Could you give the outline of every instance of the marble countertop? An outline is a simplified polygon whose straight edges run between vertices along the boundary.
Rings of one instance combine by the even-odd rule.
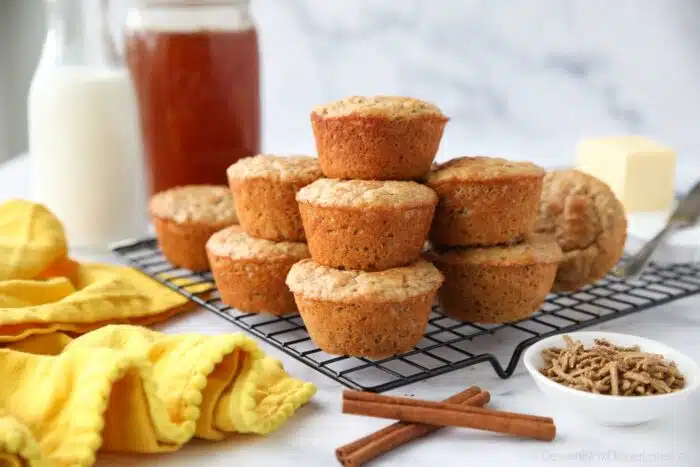
[[[414,466],[457,465],[474,462],[481,467],[517,466],[522,467],[549,465],[560,467],[602,466],[689,467],[700,465],[700,393],[680,405],[664,419],[637,427],[619,428],[601,427],[579,418],[562,407],[553,406],[534,386],[521,363],[511,379],[499,379],[488,364],[482,364],[400,388],[389,393],[436,400],[443,399],[471,385],[478,385],[492,393],[492,407],[510,411],[525,412],[554,417],[558,428],[558,438],[552,443],[529,441],[463,429],[449,429],[396,450],[370,464],[384,466],[410,464]],[[254,465],[275,466],[301,465],[312,466],[336,465],[333,449],[386,425],[385,421],[340,414],[342,386],[262,342],[261,347],[271,355],[280,359],[292,375],[315,383],[319,389],[315,398],[278,431],[266,437],[234,436],[223,442],[213,443],[195,440],[176,453],[154,456],[99,455],[98,466],[164,466],[197,465],[202,467],[224,465],[250,466]],[[699,361],[700,295],[604,324],[593,329],[635,334],[667,343]],[[205,311],[199,311],[174,319],[160,327],[164,332],[197,332],[211,334],[238,332],[236,327]],[[16,197],[29,197],[29,167],[26,159],[18,158],[0,168],[0,200]]]

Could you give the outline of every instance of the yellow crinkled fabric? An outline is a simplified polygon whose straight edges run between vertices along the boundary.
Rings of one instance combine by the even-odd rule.
[[[20,200],[11,200],[0,205],[0,281],[16,279],[33,279],[40,275],[43,271],[66,254],[67,250],[66,240],[62,226],[52,213],[42,205]]]
[[[81,334],[108,324],[137,324],[146,325],[165,320],[177,313],[192,310],[196,307],[184,297],[131,268],[104,264],[80,264],[68,258],[66,241],[62,226],[52,213],[41,205],[21,200],[14,200],[0,204],[0,342],[13,342],[35,335],[61,331],[73,334]],[[211,284],[202,284],[188,289],[193,293],[204,293],[211,288]]]
[[[175,450],[193,437],[217,440],[229,433],[267,433],[277,428],[314,394],[315,386],[290,377],[278,361],[265,357],[253,340],[242,334],[214,336],[160,334],[137,325],[148,325],[195,308],[187,299],[131,268],[101,264],[80,264],[70,259],[62,226],[44,206],[17,199],[0,205],[0,342],[6,346],[0,350],[0,466],[91,466],[98,449],[125,452],[155,453]],[[212,285],[206,284],[190,286],[191,293],[206,293]]]
[[[182,296],[135,270],[127,267],[103,264],[79,264],[74,280],[64,277],[54,277],[44,280],[14,280],[0,281],[0,342],[13,342],[38,334],[44,334],[61,331],[73,334],[82,334],[109,324],[134,324],[147,325],[166,320],[175,314],[194,309],[195,305]],[[191,292],[205,292],[212,287],[206,284],[190,288]]]
[[[288,376],[279,361],[266,357],[253,340],[240,333],[216,336],[162,334],[139,326],[109,325],[72,340],[63,333],[35,336],[0,351],[0,373],[3,377],[0,392],[0,465],[17,466],[88,466],[94,463],[97,450],[140,453],[172,452],[194,437],[215,440],[221,439],[228,433],[266,434],[276,429],[315,394],[315,386]]]

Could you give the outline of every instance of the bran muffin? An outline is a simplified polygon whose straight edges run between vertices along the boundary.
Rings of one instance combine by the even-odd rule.
[[[576,170],[548,172],[544,180],[538,220],[536,227],[537,231],[553,235],[564,253],[564,258],[558,270],[553,291],[575,291],[604,277],[616,264],[623,254],[627,236],[627,223],[624,207],[607,184],[592,176]]]
[[[294,265],[287,278],[287,284],[294,294],[301,315],[314,344],[329,354],[376,358],[381,358],[409,351],[421,340],[427,326],[435,295],[443,280],[442,274],[430,263],[420,260],[411,266],[391,269],[379,272],[344,271],[326,267],[311,260],[304,260]]]
[[[318,159],[306,156],[291,156],[260,155],[240,160],[228,168],[227,173],[230,186],[233,193],[240,224],[247,233],[254,237],[276,241],[303,241],[305,237],[295,197],[297,191],[304,186],[322,177]]]
[[[543,178],[546,173],[543,169],[529,162],[514,162],[499,158],[478,156],[457,158],[440,165],[429,174],[426,184],[437,192],[440,200],[436,210],[430,237],[431,243],[441,246],[486,246],[516,243],[534,231]]]
[[[156,194],[149,201],[149,211],[160,249],[167,260],[175,266],[201,272],[209,269],[205,247],[207,241],[212,234],[226,227],[238,223],[230,190],[226,186],[206,185],[190,185],[170,189]]]
[[[445,282],[438,294],[443,311],[446,315],[459,320],[480,323],[504,323],[526,318],[538,311],[551,289],[562,253],[554,238],[542,235],[532,235],[522,243],[512,246],[455,248],[442,251],[432,250],[425,255],[428,260],[432,261],[445,276]]]
[[[315,262],[334,268],[374,271],[407,265],[417,260],[428,234],[437,201],[437,195],[428,187],[409,181],[380,181],[321,179],[305,187],[298,192],[297,199],[311,255]]]
[[[354,96],[316,107],[311,114],[311,121],[321,167],[325,176],[329,178],[379,180],[417,180],[428,172],[438,149],[448,118],[433,104],[408,97],[390,96],[360,97]]]
[[[231,226],[212,235],[206,246],[212,273],[222,301],[230,306],[249,313],[265,312],[276,315],[297,312],[294,298],[285,283],[286,276],[294,263],[309,257],[308,247],[302,242],[274,242],[267,240],[254,238],[244,232],[240,226]]]

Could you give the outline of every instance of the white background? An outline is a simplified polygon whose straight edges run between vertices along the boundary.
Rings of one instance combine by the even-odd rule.
[[[402,93],[436,101],[452,118],[444,139],[442,158],[461,153],[496,153],[516,158],[527,158],[553,165],[569,163],[576,143],[581,137],[618,133],[640,133],[650,135],[678,148],[683,166],[679,180],[682,185],[699,176],[700,144],[696,129],[700,114],[700,2],[694,0],[496,0],[407,0],[392,2],[380,0],[253,0],[253,13],[259,25],[263,61],[264,147],[269,152],[313,152],[308,113],[312,105],[349,94]],[[0,4],[0,159],[21,152],[26,148],[25,107],[26,90],[43,36],[42,0],[3,0]],[[130,0],[112,0],[117,3],[116,22]]]

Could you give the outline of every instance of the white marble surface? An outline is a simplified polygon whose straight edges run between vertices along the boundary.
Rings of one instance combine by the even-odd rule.
[[[435,101],[451,119],[444,136],[438,161],[457,155],[480,153],[534,161],[548,166],[571,165],[577,141],[586,137],[634,133],[652,136],[679,150],[678,188],[685,189],[700,176],[700,143],[695,126],[700,119],[700,4],[697,0],[499,0],[335,0],[250,0],[259,32],[262,62],[263,150],[282,153],[314,153],[308,112],[314,105],[349,95],[404,94]],[[133,0],[113,0],[116,25],[120,23],[125,7]]]
[[[378,466],[410,465],[419,466],[477,464],[482,467],[526,467],[548,465],[560,467],[605,466],[688,467],[700,465],[700,451],[696,442],[700,436],[700,394],[679,406],[663,420],[631,428],[604,428],[579,419],[564,408],[552,406],[538,391],[521,365],[512,378],[500,380],[487,364],[483,364],[405,387],[391,393],[439,400],[472,385],[479,385],[492,393],[492,406],[500,409],[552,416],[558,425],[558,437],[554,443],[527,441],[467,430],[450,429],[397,450],[374,462]],[[309,467],[335,465],[334,448],[383,427],[387,422],[340,414],[341,386],[261,342],[265,351],[281,360],[292,375],[316,383],[319,391],[313,402],[303,408],[279,431],[267,437],[234,436],[225,442],[212,443],[195,440],[176,453],[157,456],[128,456],[116,454],[100,454],[97,466],[177,466],[184,465],[213,466],[226,465],[249,466],[275,466],[304,465]],[[630,333],[666,342],[700,362],[697,330],[700,326],[700,295],[612,322],[598,328],[616,332]],[[238,331],[231,325],[203,310],[173,320],[160,327],[167,332],[197,332],[214,334]],[[27,159],[22,158],[0,167],[0,200],[29,196]]]
[[[378,0],[286,0],[252,0],[253,11],[259,25],[263,67],[264,139],[266,150],[313,152],[308,113],[313,105],[352,94],[406,94],[434,101],[451,117],[443,142],[440,159],[466,153],[502,154],[507,157],[529,159],[548,165],[565,165],[571,162],[577,140],[586,137],[613,134],[639,133],[655,137],[679,150],[678,185],[685,188],[699,176],[700,143],[695,126],[700,117],[700,4],[695,0],[638,1],[580,0],[408,0],[393,2]]]
[[[695,127],[700,117],[700,4],[695,0],[498,0],[335,0],[251,0],[253,12],[259,27],[262,57],[263,139],[266,150],[284,152],[313,152],[307,113],[313,105],[349,94],[402,93],[436,101],[452,118],[443,143],[444,157],[462,153],[491,153],[563,164],[570,162],[577,139],[594,135],[635,132],[648,134],[678,148],[685,169],[679,171],[679,185],[686,186],[700,171],[685,163],[699,158],[700,144]],[[19,151],[26,146],[26,92],[44,33],[40,1],[4,1],[3,19],[15,25],[3,29],[11,46],[0,51],[7,75],[0,74],[0,136],[0,148],[5,142]],[[123,19],[124,9],[135,0],[113,0],[115,32]]]

